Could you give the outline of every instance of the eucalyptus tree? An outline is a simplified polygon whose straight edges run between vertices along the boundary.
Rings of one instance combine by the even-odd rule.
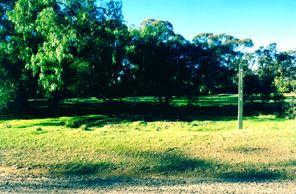
[[[113,98],[120,97],[131,94],[131,91],[126,89],[129,87],[129,82],[133,79],[132,74],[133,68],[127,58],[128,45],[130,38],[129,32],[127,26],[123,22],[123,17],[121,9],[121,2],[111,1],[107,4],[108,14],[104,21],[97,26],[97,32],[99,36],[95,38],[96,40],[92,50],[98,50],[92,54],[96,60],[92,63],[96,64],[94,69],[97,75],[97,91],[96,96],[110,99]]]
[[[296,91],[296,51],[282,51],[284,52],[279,52],[277,55],[277,64],[278,62],[277,74],[275,78],[274,82],[279,92],[283,93],[294,92]]]
[[[252,72],[247,76],[248,84],[246,87],[249,94],[255,94],[259,95],[261,100],[268,101],[271,99],[278,100],[282,99],[283,97],[282,93],[288,92],[295,90],[296,59],[295,51],[290,51],[278,52],[276,43],[273,43],[265,47],[261,47],[253,53],[253,60],[255,60],[256,66]]]
[[[7,47],[7,37],[12,30],[11,25],[7,18],[6,14],[7,10],[11,9],[10,1],[5,1],[0,3],[0,77],[0,108],[4,107],[9,100],[10,93],[11,91],[7,89],[10,87],[11,81],[10,82],[9,77],[7,74],[6,63],[7,59],[5,51]]]
[[[162,103],[167,103],[173,98],[171,96],[183,94],[182,90],[188,90],[189,80],[191,77],[189,51],[190,47],[190,43],[183,37],[174,33],[172,24],[167,21],[164,21],[151,19],[143,21],[139,29],[131,29],[131,45],[129,51],[129,58],[133,64],[137,67],[136,79],[138,84],[136,88],[138,94],[143,95],[150,95],[158,97],[159,101]]]
[[[32,87],[28,87],[34,85],[34,82],[31,75],[25,71],[23,60],[23,55],[27,52],[21,48],[22,43],[21,38],[16,35],[15,29],[13,23],[9,19],[8,13],[12,11],[15,5],[16,0],[5,0],[0,2],[0,78],[0,96],[1,106],[5,105],[8,101],[15,98],[18,106],[23,106],[25,103],[25,99],[30,93]]]
[[[122,24],[121,4],[119,1],[73,0],[18,0],[14,8],[9,14],[9,18],[14,26],[16,34],[16,37],[20,39],[18,51],[27,72],[31,72],[38,81],[39,92],[47,97],[54,99],[64,96],[103,95],[107,93],[106,89],[110,84],[115,76],[109,74],[114,72],[114,66],[122,64],[122,49],[120,36],[127,37],[123,30],[127,31],[126,27]]]
[[[275,79],[279,76],[280,76],[280,71],[282,64],[279,59],[278,51],[277,50],[276,45],[277,44],[273,43],[265,47],[260,47],[259,49],[254,52],[254,59],[255,57],[257,67],[254,71],[254,74],[257,78],[257,83],[255,87],[257,87],[257,93],[260,97],[260,99],[264,101],[268,101],[273,98],[273,99],[277,100],[282,98],[282,94],[280,94],[278,89],[275,83]]]
[[[211,33],[204,33],[198,35],[194,37],[193,42],[196,48],[196,55],[197,57],[196,62],[199,66],[199,73],[200,89],[202,93],[211,93],[232,92],[236,91],[238,63],[242,62],[244,54],[243,48],[251,47],[254,45],[250,39],[239,39],[232,36],[231,35],[221,34],[216,35]]]

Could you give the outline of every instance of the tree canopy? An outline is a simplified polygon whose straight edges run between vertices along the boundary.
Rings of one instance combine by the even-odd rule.
[[[167,103],[175,96],[196,96],[200,94],[233,93],[237,90],[237,74],[238,64],[244,63],[246,95],[260,95],[263,99],[267,100],[279,93],[295,91],[295,77],[296,51],[279,52],[276,48],[276,44],[271,44],[266,47],[261,47],[254,52],[246,52],[247,48],[253,47],[253,42],[249,39],[239,39],[227,34],[202,33],[195,36],[192,41],[188,40],[181,35],[175,33],[173,26],[169,21],[150,19],[144,20],[138,28],[129,27],[125,24],[122,12],[122,2],[118,0],[3,0],[0,4],[0,70],[1,78],[0,83],[1,107],[11,99],[23,105],[27,98],[42,97],[58,100],[62,98],[70,97],[93,96],[104,99],[121,98],[125,96],[142,95],[156,96],[161,103]]]

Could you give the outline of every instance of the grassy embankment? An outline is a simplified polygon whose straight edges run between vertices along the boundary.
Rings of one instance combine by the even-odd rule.
[[[60,175],[83,175],[97,177],[174,177],[178,178],[183,177],[208,179],[215,178],[224,180],[228,179],[243,180],[267,180],[288,179],[296,180],[296,121],[278,117],[271,115],[276,107],[270,105],[250,104],[246,105],[245,130],[237,130],[236,125],[236,96],[218,96],[202,97],[193,100],[189,106],[187,100],[181,99],[173,101],[171,105],[166,107],[161,107],[151,98],[126,98],[123,103],[116,103],[108,104],[94,99],[74,100],[68,100],[63,103],[57,114],[49,113],[43,101],[31,102],[33,108],[26,114],[18,116],[16,115],[2,116],[0,122],[0,167],[18,167],[22,173]]]

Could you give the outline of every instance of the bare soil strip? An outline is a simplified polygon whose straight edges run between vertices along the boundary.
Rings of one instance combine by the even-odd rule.
[[[276,194],[280,193],[291,194],[296,194],[296,182],[292,181],[283,181],[261,182],[252,181],[246,182],[226,181],[211,181],[188,179],[184,180],[176,179],[133,179],[120,177],[107,179],[102,179],[98,178],[92,179],[85,177],[77,177],[75,176],[58,178],[54,178],[32,175],[26,174],[28,175],[21,174],[18,169],[10,168],[0,168],[0,193],[211,193],[245,194],[249,193],[268,194]]]

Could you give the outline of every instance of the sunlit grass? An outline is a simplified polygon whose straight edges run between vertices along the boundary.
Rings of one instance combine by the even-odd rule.
[[[115,177],[119,176],[134,177],[186,177],[232,179],[296,179],[296,121],[281,118],[271,115],[259,115],[245,118],[244,130],[238,130],[236,119],[201,119],[189,121],[165,120],[146,121],[141,119],[129,120],[119,120],[115,122],[112,116],[94,114],[94,115],[37,119],[13,119],[0,121],[0,166],[15,167],[22,169],[30,169],[30,173],[38,172],[54,175],[84,175],[100,177]],[[71,128],[73,122],[78,122]],[[227,103],[232,103],[232,98]]]
[[[296,142],[295,120],[282,120],[261,117],[247,118],[244,130],[236,130],[236,121],[205,121],[183,122],[134,122],[104,126],[98,128],[94,127],[89,131],[84,131],[80,128],[72,129],[61,126],[50,126],[50,122],[56,124],[59,120],[63,121],[71,118],[24,120],[14,120],[2,122],[0,129],[0,142],[2,165],[23,167],[40,168],[50,172],[56,172],[65,173],[70,172],[93,173],[98,175],[113,176],[164,175],[162,174],[196,177],[203,177],[222,178],[226,172],[231,179],[231,172],[238,173],[251,170],[279,172],[283,178],[295,178]],[[171,165],[181,160],[186,164],[182,167],[182,162],[178,165],[171,167],[166,165]],[[208,164],[199,164],[198,161],[202,161]],[[244,179],[245,174],[241,175]]]

